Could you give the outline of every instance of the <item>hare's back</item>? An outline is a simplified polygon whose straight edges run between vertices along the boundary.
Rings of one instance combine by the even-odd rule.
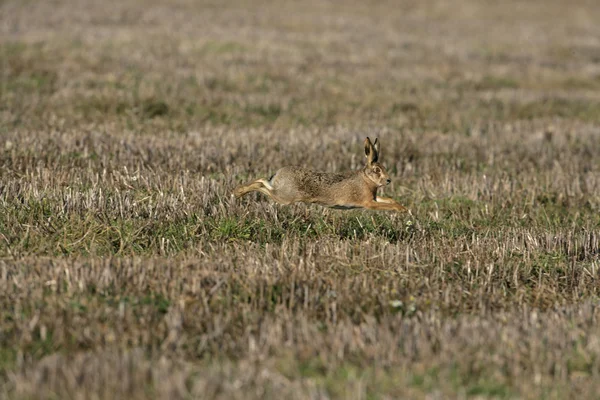
[[[277,171],[275,175],[271,178],[270,182],[275,190],[290,195],[303,196],[319,196],[325,193],[329,193],[335,185],[341,183],[349,178],[349,174],[344,174],[320,172],[307,169],[300,167],[284,167]]]

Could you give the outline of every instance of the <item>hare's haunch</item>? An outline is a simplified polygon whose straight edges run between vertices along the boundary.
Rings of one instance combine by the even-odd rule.
[[[360,170],[341,174],[335,173],[316,172],[304,168],[291,166],[281,168],[269,179],[258,179],[246,185],[239,186],[233,191],[236,199],[252,191],[258,191],[268,196],[278,203],[283,204],[290,204],[295,202],[314,203],[327,207],[343,209],[362,208],[377,210],[390,210],[402,212],[408,210],[393,199],[377,196],[377,189],[390,183],[390,178],[385,169],[378,161],[379,144],[376,138],[373,144],[367,136],[364,143],[367,160],[365,167]]]

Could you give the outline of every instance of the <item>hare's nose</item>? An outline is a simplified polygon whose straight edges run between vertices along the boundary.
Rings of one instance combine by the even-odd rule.
[[[390,184],[391,183],[391,179],[389,178],[386,180],[387,184]]]

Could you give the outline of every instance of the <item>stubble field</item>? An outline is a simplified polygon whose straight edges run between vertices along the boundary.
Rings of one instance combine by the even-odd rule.
[[[600,391],[600,34],[600,8],[587,1],[407,1],[403,2],[249,1],[36,1],[2,0],[0,8],[0,398],[240,398],[595,398]],[[392,183],[383,191],[412,210],[407,214],[331,210],[307,205],[277,206],[256,193],[235,201],[230,192],[237,184],[271,174],[281,166],[298,164],[325,171],[355,170],[364,164],[363,137],[379,138]]]

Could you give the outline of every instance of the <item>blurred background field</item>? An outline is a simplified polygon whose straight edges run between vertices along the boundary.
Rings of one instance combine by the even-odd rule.
[[[600,323],[598,274],[600,255],[600,8],[590,1],[347,1],[178,1],[0,0],[0,398],[434,398],[596,398],[600,390]],[[277,206],[256,193],[235,202],[229,193],[238,183],[269,175],[282,165],[297,164],[325,171],[355,170],[363,165],[362,139],[377,136],[393,183],[383,191],[411,209],[411,214],[327,210],[313,205]]]

